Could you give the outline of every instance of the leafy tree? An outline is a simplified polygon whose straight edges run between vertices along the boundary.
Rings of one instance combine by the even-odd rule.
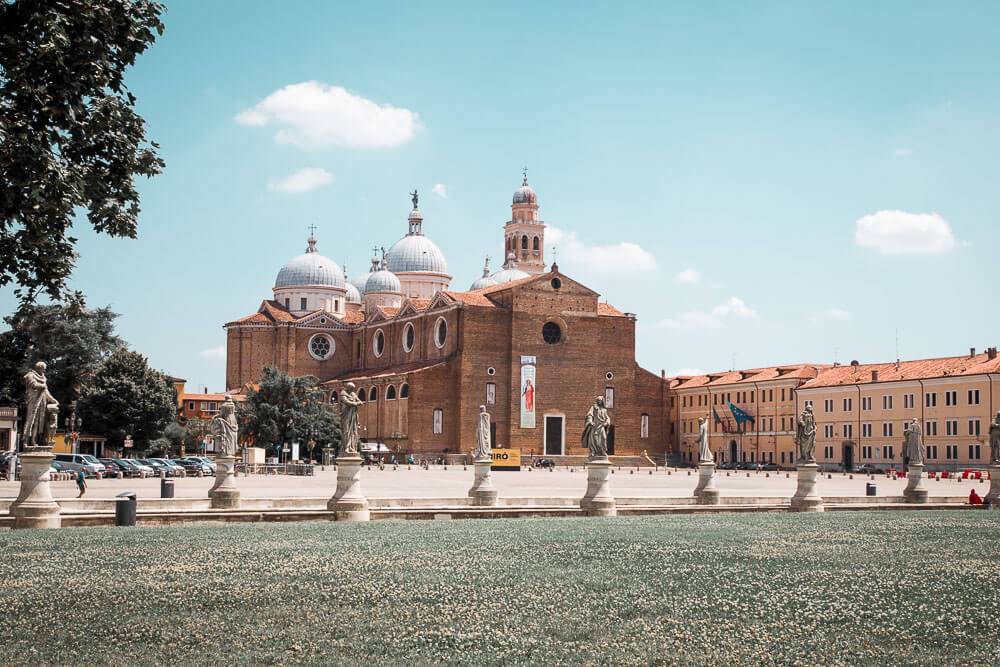
[[[78,412],[89,430],[107,435],[112,446],[121,446],[126,435],[131,434],[135,442],[134,446],[139,452],[148,449],[153,441],[158,438],[175,414],[177,402],[176,392],[170,377],[149,367],[146,358],[141,354],[122,348],[110,355],[99,367],[83,388],[78,404]]]
[[[93,229],[117,237],[135,238],[140,199],[134,181],[136,175],[151,177],[161,172],[165,164],[157,155],[158,144],[146,141],[144,121],[134,110],[136,99],[124,84],[124,73],[163,31],[163,4],[150,0],[5,0],[0,3],[0,181],[5,185],[0,190],[0,288],[15,280],[22,302],[32,302],[41,290],[56,300],[62,296],[75,262],[76,238],[67,235],[77,209],[85,209]]]
[[[184,425],[172,420],[165,428],[163,434],[163,438],[166,442],[166,448],[170,456],[179,456],[183,448],[185,439],[187,432]]]
[[[48,367],[46,372],[49,390],[58,401],[65,414],[71,402],[76,400],[81,383],[110,354],[125,345],[125,341],[114,333],[114,320],[119,316],[107,307],[91,310],[86,307],[81,293],[74,293],[65,304],[39,306],[27,303],[4,320],[11,328],[0,335],[0,403],[24,408],[24,391],[23,376],[36,361],[45,361]]]
[[[258,447],[274,448],[278,445],[298,441],[306,444],[312,437],[318,446],[339,447],[341,434],[339,420],[334,410],[325,400],[325,393],[317,387],[318,379],[312,376],[292,377],[273,367],[264,367],[264,375],[256,389],[249,392],[243,405],[239,407],[240,436],[254,441]]]

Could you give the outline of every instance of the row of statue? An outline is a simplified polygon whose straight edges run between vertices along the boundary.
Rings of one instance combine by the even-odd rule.
[[[27,406],[22,440],[25,447],[51,447],[54,442],[59,406],[58,402],[49,392],[45,375],[46,364],[40,361],[24,376]],[[602,396],[598,396],[586,416],[580,444],[589,451],[590,460],[607,459],[607,439],[611,421]],[[341,453],[347,455],[357,455],[360,445],[360,425],[358,407],[364,403],[359,397],[354,383],[348,382],[339,398],[342,439]],[[223,456],[233,456],[236,451],[238,427],[235,404],[231,396],[227,396],[212,424],[212,430],[218,450]],[[799,416],[794,439],[796,447],[796,462],[800,464],[814,464],[817,429],[811,404],[807,404]],[[925,448],[919,419],[913,418],[904,428],[904,457],[909,465],[924,465]],[[490,418],[485,406],[481,406],[477,421],[475,459],[489,458],[491,451]],[[712,463],[714,459],[709,444],[708,417],[699,417],[697,442],[699,463]],[[989,426],[990,444],[990,464],[1000,466],[1000,410]]]

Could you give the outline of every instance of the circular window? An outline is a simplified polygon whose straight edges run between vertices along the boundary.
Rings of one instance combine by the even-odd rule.
[[[322,324],[324,324],[326,323],[326,319],[324,318],[320,318],[319,322]]]
[[[326,334],[314,334],[309,341],[308,348],[311,356],[316,359],[321,361],[330,358],[333,354],[335,350],[335,342],[333,338]]]
[[[606,374],[606,379],[608,380],[612,380],[614,376],[615,375],[611,372],[609,370]]]
[[[488,375],[492,376],[495,375],[496,371],[494,367],[489,367],[487,370]]]
[[[561,281],[557,276],[550,281],[552,288],[557,290],[561,288]]]
[[[373,350],[376,357],[381,357],[384,351],[385,339],[383,331],[379,328],[376,332],[373,338]]]
[[[438,319],[435,327],[434,338],[436,347],[443,348],[447,339],[448,329],[445,319],[443,317]]]
[[[409,352],[413,349],[415,334],[413,323],[409,323],[405,326],[402,339],[403,347],[406,352]]]
[[[542,334],[544,341],[549,344],[558,344],[562,339],[562,331],[559,325],[554,322],[548,322],[543,325]]]

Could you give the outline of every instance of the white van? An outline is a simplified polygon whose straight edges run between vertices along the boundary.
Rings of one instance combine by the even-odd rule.
[[[82,469],[89,475],[105,475],[108,469],[94,456],[85,454],[69,454],[59,453],[55,455],[55,460],[63,464],[65,467],[75,471]]]

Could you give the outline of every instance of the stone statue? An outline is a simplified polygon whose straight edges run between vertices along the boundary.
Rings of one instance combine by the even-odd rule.
[[[342,440],[341,455],[348,454],[357,454],[359,450],[360,436],[360,424],[358,414],[358,408],[363,402],[359,398],[356,392],[356,385],[352,382],[348,382],[339,399]]]
[[[227,395],[225,400],[221,405],[218,414],[211,420],[212,431],[216,448],[224,457],[233,457],[236,452],[238,427],[236,416],[236,407],[232,397]]]
[[[490,416],[486,411],[486,407],[481,404],[476,433],[476,447],[473,453],[474,460],[490,459],[491,451]]]
[[[811,405],[807,405],[800,415],[796,430],[795,441],[798,452],[798,463],[812,464],[816,464],[815,453],[815,444],[817,429]]]
[[[991,452],[990,457],[990,465],[1000,465],[1000,411],[998,411],[995,418],[991,423],[989,428]]]
[[[713,463],[713,457],[709,445],[708,420],[704,417],[699,417],[698,422],[699,426],[698,437],[698,453],[699,463]]]
[[[905,454],[908,465],[923,465],[925,450],[922,435],[922,431],[918,419],[914,418],[904,429]]]
[[[25,447],[51,447],[54,443],[54,438],[58,413],[58,403],[48,391],[45,374],[46,366],[44,362],[38,361],[32,370],[25,374],[24,379],[26,390],[26,414],[22,440]]]
[[[610,424],[610,418],[606,410],[603,397],[598,396],[587,414],[583,434],[581,439],[583,446],[589,448],[590,460],[607,459],[607,435]]]
[[[411,193],[411,199],[413,204],[413,208],[415,211],[418,207],[418,193],[416,189]]]

